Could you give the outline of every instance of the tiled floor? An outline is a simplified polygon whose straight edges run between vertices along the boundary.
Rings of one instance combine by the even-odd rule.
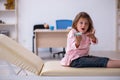
[[[11,75],[9,74],[15,75],[15,72],[12,67],[11,64],[8,63],[4,61],[0,61],[0,75]]]

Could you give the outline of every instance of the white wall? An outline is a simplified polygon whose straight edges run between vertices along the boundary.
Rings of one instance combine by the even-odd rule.
[[[83,11],[87,11],[85,12],[89,13],[93,20],[96,31],[96,36],[97,36],[99,40],[99,44],[94,46],[92,46],[91,50],[103,50],[105,51],[110,50],[115,50],[115,39],[116,19],[115,20],[116,14],[116,0],[19,0],[18,4],[19,10],[19,42],[29,49],[31,50],[32,48],[32,44],[33,26],[34,24],[45,23],[45,22],[49,24],[50,25],[54,25],[55,27],[55,20],[58,19],[74,19],[74,18],[78,12]]]

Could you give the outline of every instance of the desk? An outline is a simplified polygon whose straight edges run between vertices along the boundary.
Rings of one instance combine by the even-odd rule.
[[[51,48],[49,47],[55,48],[59,48],[66,47],[67,39],[67,35],[69,31],[70,30],[42,30],[39,29],[35,30],[35,36],[36,50],[35,51],[37,56],[38,54],[38,48]]]

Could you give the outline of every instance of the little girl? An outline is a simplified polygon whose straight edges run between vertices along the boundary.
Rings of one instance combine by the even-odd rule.
[[[95,35],[95,31],[94,29],[92,20],[90,16],[85,12],[80,12],[75,18],[72,25],[72,28],[68,34],[67,43],[66,53],[64,58],[61,61],[61,65],[65,66],[76,67],[78,68],[83,67],[108,67],[115,68],[119,67],[120,69],[120,60],[113,60],[106,57],[102,57],[92,56],[89,55],[89,50],[91,43],[96,44],[98,41]]]

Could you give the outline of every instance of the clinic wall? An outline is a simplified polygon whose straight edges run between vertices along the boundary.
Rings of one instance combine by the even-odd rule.
[[[50,25],[56,26],[55,24],[55,20],[58,19],[71,19],[73,20],[77,13],[82,12],[80,11],[84,11],[88,13],[89,13],[94,23],[94,26],[96,30],[96,36],[97,36],[99,41],[98,44],[91,47],[91,50],[96,51],[113,51],[115,50],[116,36],[115,38],[116,30],[115,32],[116,26],[116,0],[19,0],[18,3],[18,18],[19,22],[18,26],[19,34],[19,40],[20,44],[24,45],[27,48],[31,50],[32,50],[32,43],[33,29],[33,25],[38,24],[44,23],[48,23]]]

